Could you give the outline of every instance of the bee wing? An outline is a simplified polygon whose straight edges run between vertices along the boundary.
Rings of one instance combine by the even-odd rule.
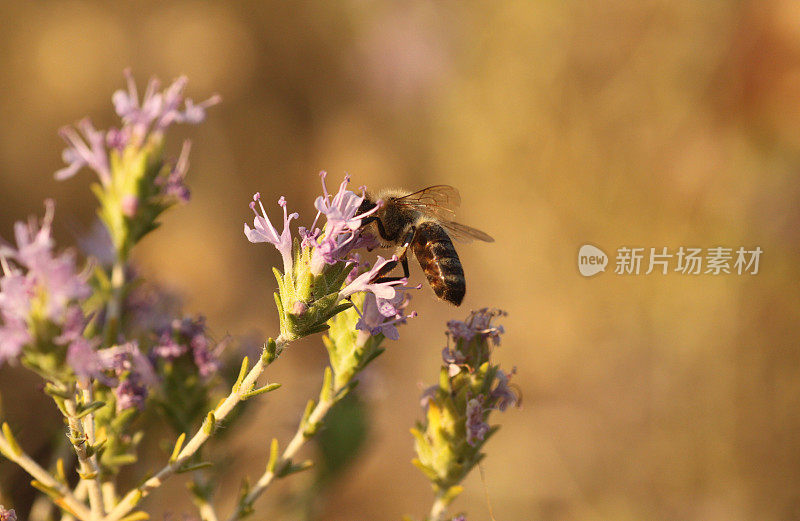
[[[440,225],[444,227],[450,234],[453,238],[464,242],[468,242],[474,239],[486,242],[494,242],[494,239],[486,233],[480,230],[456,222],[448,221],[440,221]]]
[[[460,205],[460,195],[457,189],[448,185],[434,185],[396,199],[395,203],[410,207],[416,210],[430,215],[440,220],[450,220],[454,218],[455,214],[454,209]]]

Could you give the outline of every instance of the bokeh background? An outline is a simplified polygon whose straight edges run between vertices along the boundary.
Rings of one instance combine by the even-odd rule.
[[[185,295],[187,310],[205,313],[214,332],[270,334],[277,329],[269,268],[279,257],[268,248],[249,244],[241,233],[252,192],[285,196],[308,224],[322,168],[336,179],[349,172],[357,185],[418,187],[449,182],[462,190],[461,220],[494,234],[496,243],[460,247],[468,278],[468,297],[460,310],[435,301],[427,287],[413,301],[420,314],[376,363],[364,387],[371,428],[362,453],[337,482],[315,496],[318,520],[399,519],[404,512],[419,517],[428,511],[432,495],[422,475],[409,464],[420,386],[437,378],[445,321],[485,305],[505,308],[507,334],[495,357],[516,369],[525,407],[494,417],[503,427],[487,447],[484,484],[476,471],[454,506],[474,519],[489,519],[484,485],[497,520],[787,520],[800,518],[800,301],[798,294],[800,219],[800,4],[794,0],[726,1],[347,1],[339,2],[134,2],[72,1],[2,2],[0,17],[0,236],[11,238],[13,221],[41,211],[44,196],[57,198],[57,235],[65,245],[90,226],[95,202],[87,189],[90,172],[59,184],[51,176],[61,166],[58,128],[88,115],[102,128],[114,122],[110,93],[123,86],[122,69],[131,65],[141,87],[151,74],[167,80],[186,73],[191,98],[203,99],[216,91],[224,100],[202,125],[173,132],[173,147],[185,136],[192,137],[191,204],[172,210],[134,255],[142,271]],[[241,477],[261,473],[269,437],[289,439],[305,401],[317,392],[325,357],[317,339],[295,344],[269,372],[284,387],[257,405],[220,449],[231,453],[229,473],[216,492],[221,513],[228,512]],[[576,269],[577,249],[587,242],[603,247],[759,246],[764,250],[759,275],[601,275],[585,280]],[[58,421],[33,378],[17,367],[0,369],[3,415],[17,427],[30,451],[44,450],[40,423]],[[193,512],[179,478],[145,504],[156,520],[166,512]],[[292,518],[286,498],[303,493],[309,478],[300,476],[281,482],[261,504],[261,519],[270,511]],[[7,461],[0,461],[0,478],[7,488],[27,479]],[[164,456],[155,450],[148,455],[154,467]]]

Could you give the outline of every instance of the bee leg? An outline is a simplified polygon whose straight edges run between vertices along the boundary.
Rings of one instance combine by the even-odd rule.
[[[409,277],[409,271],[408,260],[405,256],[399,260],[405,274],[401,277],[391,277],[379,276],[382,275],[387,274],[393,270],[397,265],[397,261],[391,261],[384,266],[378,273],[378,277],[373,279],[374,283],[394,282]]]
[[[402,244],[397,251],[398,261],[392,261],[388,262],[376,275],[375,283],[391,282],[403,279],[409,277],[409,270],[407,254],[409,246],[413,241],[416,229],[412,227]],[[399,261],[403,269],[403,277],[387,277],[383,276],[392,271],[397,265]]]

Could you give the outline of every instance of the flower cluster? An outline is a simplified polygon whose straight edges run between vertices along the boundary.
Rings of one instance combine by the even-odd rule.
[[[6,509],[0,504],[0,521],[17,521],[17,517],[14,509]]]
[[[176,319],[167,327],[162,329],[157,343],[151,350],[150,360],[162,359],[167,360],[174,360],[184,355],[189,354],[201,377],[208,378],[215,374],[220,366],[219,354],[225,345],[225,341],[215,345],[206,333],[205,317],[200,316],[195,318],[188,317],[181,319]]]
[[[127,90],[117,90],[112,97],[113,105],[123,124],[119,129],[113,127],[106,131],[96,129],[88,118],[81,120],[75,128],[67,126],[61,129],[60,134],[69,146],[61,153],[66,166],[55,173],[55,178],[61,180],[73,177],[83,166],[94,170],[103,185],[108,187],[112,182],[111,165],[114,159],[112,152],[121,152],[130,146],[140,148],[149,140],[160,140],[169,126],[176,123],[198,124],[205,119],[205,109],[220,102],[221,98],[217,94],[198,104],[182,95],[188,81],[185,76],[181,76],[162,92],[158,92],[161,84],[158,79],[152,78],[148,84],[143,98],[140,103],[137,87],[130,70],[126,69]],[[178,171],[186,169],[186,157]],[[184,109],[179,108],[183,102]]]
[[[410,294],[397,289],[393,298],[379,300],[374,292],[366,292],[364,298],[363,309],[360,313],[360,317],[354,328],[361,332],[362,339],[365,335],[376,335],[380,334],[392,340],[398,340],[399,336],[397,325],[406,324],[406,319],[416,317],[416,311],[412,311],[408,316],[403,313],[410,301]]]
[[[54,213],[54,203],[49,199],[45,204],[46,210],[40,226],[32,218],[28,223],[17,222],[14,228],[17,247],[5,246],[0,247],[0,266],[2,270],[0,281],[0,364],[7,360],[13,360],[22,355],[29,366],[42,373],[62,366],[67,349],[84,342],[81,336],[86,322],[80,303],[90,295],[90,288],[86,281],[88,274],[78,272],[74,252],[68,251],[56,255],[51,231]],[[47,349],[51,344],[55,344],[58,349]]]
[[[98,379],[107,378],[116,398],[116,406],[118,412],[133,407],[143,411],[145,400],[148,394],[148,386],[154,386],[157,381],[152,367],[147,359],[141,352],[136,342],[130,342],[120,346],[98,351],[100,366],[104,375],[98,375]]]
[[[159,383],[155,398],[157,409],[177,433],[186,432],[213,407],[212,398],[212,390],[222,364],[220,356],[228,344],[229,336],[216,343],[208,334],[205,319],[201,316],[173,320],[164,327],[159,328],[157,338],[149,353],[149,358],[159,378]]]
[[[316,216],[310,228],[298,228],[299,239],[292,237],[290,224],[299,214],[288,212],[285,198],[281,196],[277,203],[283,209],[283,230],[279,233],[268,217],[258,192],[249,204],[255,215],[252,228],[245,223],[244,234],[252,243],[271,243],[282,255],[284,272],[274,271],[280,288],[276,295],[281,321],[281,332],[285,338],[294,339],[326,328],[325,322],[351,304],[354,294],[365,293],[372,295],[364,301],[358,328],[374,335],[381,333],[392,339],[397,339],[396,325],[412,315],[402,314],[407,302],[401,287],[405,285],[406,279],[378,281],[388,264],[398,262],[397,257],[386,259],[379,256],[371,269],[359,270],[359,257],[354,249],[375,247],[375,240],[371,235],[362,233],[362,221],[378,210],[380,206],[358,213],[365,196],[363,190],[360,196],[346,189],[350,181],[347,175],[334,195],[329,194],[325,182],[327,173],[321,172],[323,195],[315,200]],[[321,229],[316,225],[322,215],[326,220]]]
[[[320,274],[325,265],[335,264],[346,258],[351,251],[360,248],[370,248],[375,246],[374,237],[359,232],[363,219],[375,213],[379,208],[378,206],[359,215],[358,211],[364,199],[365,187],[361,188],[363,195],[359,196],[347,189],[351,177],[346,176],[341,184],[337,193],[332,196],[328,193],[325,181],[327,176],[327,172],[321,172],[323,194],[316,198],[314,205],[318,212],[309,230],[301,230],[304,244],[311,245],[314,249],[311,264],[311,273]],[[320,215],[325,215],[326,221],[323,231],[315,227]]]
[[[507,373],[491,363],[492,347],[499,345],[503,327],[492,323],[494,319],[506,313],[485,308],[474,312],[464,321],[448,321],[448,336],[454,343],[443,350],[443,363],[438,384],[429,388],[423,393],[421,404],[425,412],[425,419],[412,429],[417,457],[414,462],[431,481],[437,494],[437,499],[446,506],[461,490],[459,484],[482,457],[481,448],[497,428],[489,425],[488,418],[492,410],[504,410],[518,401],[517,396],[509,386],[509,380],[514,371]]]
[[[189,198],[189,191],[184,182],[188,170],[190,143],[185,141],[179,156],[175,161],[164,160],[164,132],[175,123],[195,124],[204,120],[206,109],[220,101],[217,95],[197,104],[183,94],[188,80],[182,76],[161,92],[158,79],[151,79],[141,101],[130,70],[126,70],[127,90],[118,90],[112,97],[114,107],[122,122],[122,126],[105,131],[96,129],[88,118],[82,120],[74,127],[66,126],[59,132],[68,145],[61,156],[67,165],[54,174],[60,180],[72,177],[82,168],[87,167],[95,172],[100,183],[92,187],[101,204],[100,215],[109,232],[116,249],[124,259],[133,244],[157,226],[156,219],[167,208],[176,202],[186,202]]]
[[[67,355],[68,366],[72,367],[79,379],[84,382],[94,380],[112,389],[116,402],[117,412],[133,407],[142,410],[148,394],[148,388],[154,386],[158,381],[151,363],[141,352],[136,341],[129,342],[101,350],[95,350],[95,343],[88,341],[73,343]]]

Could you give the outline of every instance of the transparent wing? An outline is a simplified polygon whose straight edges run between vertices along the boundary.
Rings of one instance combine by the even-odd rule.
[[[480,230],[456,222],[448,221],[440,221],[440,223],[449,233],[453,238],[464,242],[468,242],[474,239],[486,242],[494,242],[494,239],[486,233]]]
[[[448,185],[434,185],[405,196],[397,198],[395,202],[409,207],[421,212],[429,214],[441,220],[451,220],[455,217],[455,213],[454,209],[458,207],[461,201],[459,191],[455,188]]]

